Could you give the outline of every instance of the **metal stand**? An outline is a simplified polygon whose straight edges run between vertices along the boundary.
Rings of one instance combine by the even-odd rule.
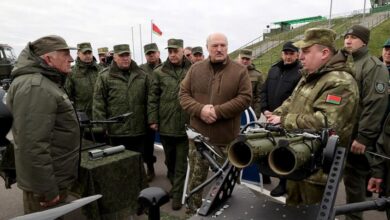
[[[332,214],[337,194],[339,184],[342,177],[344,164],[345,160],[345,153],[346,149],[344,148],[338,147],[336,150],[336,154],[335,154],[331,168],[329,172],[327,182],[320,207],[316,220],[326,220],[331,219]]]
[[[239,176],[239,170],[235,167],[231,165],[229,165],[227,169],[227,173],[218,177],[215,182],[215,185],[211,187],[211,188],[200,208],[198,212],[199,215],[205,216],[209,214],[210,210],[212,210],[219,206],[228,199],[231,195],[233,191],[235,185]]]

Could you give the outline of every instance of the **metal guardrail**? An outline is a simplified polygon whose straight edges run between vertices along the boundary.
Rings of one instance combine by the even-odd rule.
[[[238,55],[238,51],[242,49],[253,49],[253,58],[258,58],[269,51],[287,40],[296,40],[300,39],[306,29],[314,27],[318,27],[323,26],[327,28],[328,20],[323,21],[314,22],[301,26],[295,28],[291,30],[286,32],[276,33],[271,36],[267,36],[269,33],[264,33],[260,36],[256,38],[245,44],[231,54],[233,57]],[[339,36],[343,36],[346,31],[350,27],[355,24],[361,24],[366,26],[370,29],[376,26],[382,22],[390,17],[390,11],[388,11],[377,13],[372,13],[368,8],[363,20],[363,10],[355,10],[351,12],[347,13],[342,13],[334,15],[332,21],[332,26],[336,32]],[[280,42],[276,45],[275,42]]]
[[[261,57],[265,60],[270,63],[276,62],[279,57],[280,51],[278,50],[274,52],[268,53],[273,49],[279,46],[288,40],[296,41],[302,38],[305,30],[309,28],[316,27],[328,27],[328,19],[323,21],[314,22],[301,26],[297,27],[291,30],[286,32],[276,33],[271,35],[269,34],[265,34],[247,43],[232,53],[230,54],[233,58],[237,56],[240,49],[253,49],[253,58],[256,59]],[[338,14],[332,18],[332,29],[338,34],[338,38],[343,36],[350,27],[356,24],[360,24],[366,26],[370,29],[378,25],[384,21],[390,18],[390,11],[381,12],[377,13],[369,13],[372,12],[368,9],[365,14],[363,19],[363,10],[356,10],[349,13]],[[262,57],[266,54],[267,57]]]

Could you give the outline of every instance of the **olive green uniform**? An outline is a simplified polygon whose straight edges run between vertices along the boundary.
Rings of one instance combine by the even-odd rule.
[[[115,62],[113,62],[110,67],[105,69],[99,74],[95,85],[93,101],[93,120],[101,120],[127,113],[133,113],[132,115],[124,119],[124,123],[118,123],[105,125],[104,127],[108,132],[109,137],[114,145],[119,144],[124,144],[127,149],[142,152],[147,119],[146,112],[146,108],[148,85],[148,76],[140,69],[136,63],[132,59],[129,70],[120,70]]]
[[[80,133],[78,121],[73,107],[67,95],[62,87],[65,81],[65,76],[46,64],[43,60],[34,53],[32,43],[29,43],[21,53],[11,75],[14,79],[9,89],[7,97],[7,104],[14,116],[12,131],[15,143],[14,147],[17,176],[17,184],[23,191],[25,214],[45,209],[38,202],[50,201],[60,194],[62,201],[66,196],[66,192],[76,179],[79,159],[78,151],[80,142]]]
[[[171,192],[174,199],[180,199],[183,193],[184,182],[187,168],[188,142],[185,129],[185,124],[189,123],[189,115],[183,111],[178,99],[180,84],[192,64],[184,57],[180,66],[174,66],[168,59],[161,65],[154,70],[149,93],[148,110],[148,120],[149,124],[158,124],[162,144],[164,148],[165,156],[165,163],[168,169],[168,173],[167,175],[173,185]]]
[[[148,175],[153,175],[154,177],[154,170],[153,165],[156,161],[156,157],[152,154],[154,154],[154,145],[156,132],[152,129],[148,127],[145,141],[144,152],[144,162],[147,164],[148,168]],[[147,63],[143,64],[139,66],[144,72],[148,74],[149,78],[151,78],[154,69],[161,64],[161,60],[159,58],[159,64],[155,65]],[[152,172],[153,174],[150,173]]]
[[[375,148],[375,143],[380,133],[381,125],[387,106],[388,98],[387,90],[389,77],[385,65],[375,57],[369,55],[368,48],[365,46],[352,53],[353,62],[352,66],[359,89],[360,93],[360,99],[351,141],[356,140],[360,143],[365,145],[367,150],[371,151]],[[347,157],[347,161],[344,173],[344,182],[346,189],[346,199],[348,203],[365,201],[366,183],[366,179],[369,172],[369,159],[364,155],[354,154],[350,152]],[[362,212],[359,213],[349,214],[346,219],[362,219]]]
[[[158,63],[160,64],[155,65],[147,63],[143,64],[142,64],[139,66],[142,70],[149,75],[151,75],[156,68],[161,65],[161,61],[160,58]]]
[[[65,89],[67,92],[71,101],[73,101],[74,106],[77,111],[81,111],[86,112],[87,116],[92,120],[92,103],[93,91],[94,87],[98,74],[102,69],[96,62],[95,58],[92,63],[86,63],[82,62],[78,57],[76,63],[72,68],[72,72],[67,78],[65,85]]]
[[[385,159],[381,157],[373,157],[373,159],[371,165],[371,176],[375,178],[383,179],[383,183],[384,188],[381,190],[383,190],[381,194],[383,196],[389,197],[390,195],[390,161]],[[381,155],[390,156],[390,114],[389,114],[386,119],[385,123],[384,123],[382,132],[377,142],[376,147],[376,152]],[[387,219],[390,219],[390,209],[386,209],[387,215]]]
[[[310,74],[303,72],[302,78],[295,89],[292,95],[278,108],[272,113],[281,116],[281,124],[286,129],[312,129],[319,130],[326,127],[333,128],[340,137],[340,146],[345,147],[348,145],[354,121],[359,98],[358,93],[358,88],[349,68],[345,64],[346,58],[342,53],[338,53],[332,57],[330,61],[315,72]],[[312,204],[320,202],[322,197],[327,177],[321,170],[320,170],[301,182],[293,181],[287,181],[287,199],[286,203],[289,205]],[[332,102],[333,98],[340,99],[336,102]]]
[[[252,64],[247,67],[248,69],[248,73],[251,81],[252,89],[252,95],[251,106],[255,113],[257,118],[259,119],[261,115],[261,101],[260,99],[261,89],[264,82],[263,77],[261,73],[255,69],[254,65]]]

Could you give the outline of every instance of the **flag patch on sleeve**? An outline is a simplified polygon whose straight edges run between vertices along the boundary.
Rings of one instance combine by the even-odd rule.
[[[324,102],[338,105],[341,104],[342,97],[334,95],[332,95],[328,94],[326,98],[326,101]]]

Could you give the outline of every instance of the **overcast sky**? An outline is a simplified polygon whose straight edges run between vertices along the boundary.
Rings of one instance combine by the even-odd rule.
[[[111,48],[116,44],[128,43],[133,49],[131,26],[134,30],[134,45],[133,58],[137,63],[141,64],[140,24],[142,36],[142,44],[151,43],[151,19],[160,28],[163,33],[161,37],[153,34],[153,41],[157,43],[162,53],[162,58],[166,60],[166,43],[169,38],[180,38],[184,40],[185,46],[201,46],[205,49],[205,42],[208,35],[214,32],[221,32],[227,35],[229,42],[229,51],[233,51],[248,42],[262,35],[267,26],[273,22],[321,15],[329,17],[330,0],[197,0],[182,1],[178,0],[146,0],[142,1],[122,0],[96,0],[92,1],[80,0],[1,0],[0,5],[1,20],[0,25],[0,43],[6,43],[14,47],[17,56],[28,42],[49,34],[55,34],[64,37],[69,44],[74,46],[78,43],[87,41],[91,42],[96,56],[96,48],[104,46]],[[364,9],[364,0],[333,0],[332,17],[340,14]],[[370,7],[368,0],[365,7]]]

